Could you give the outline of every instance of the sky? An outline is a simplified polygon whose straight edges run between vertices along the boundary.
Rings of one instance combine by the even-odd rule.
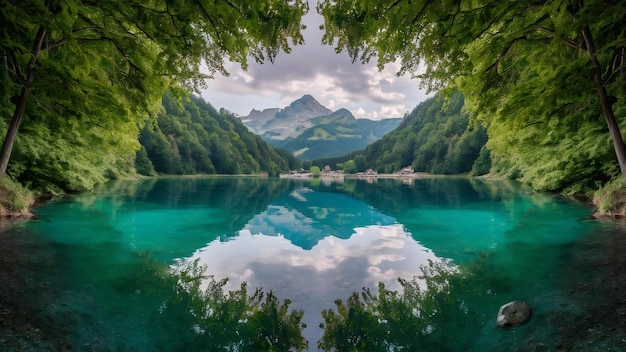
[[[322,32],[318,27],[323,23],[323,19],[316,11],[314,2],[310,2],[310,10],[303,20],[307,28],[303,32],[305,44],[293,47],[290,54],[280,53],[274,63],[257,64],[253,59],[249,64],[247,71],[243,71],[239,64],[227,63],[226,68],[230,74],[229,78],[217,73],[214,78],[207,81],[207,88],[200,92],[203,98],[217,108],[224,108],[240,116],[247,116],[252,109],[283,108],[306,94],[310,94],[324,106],[334,111],[343,108],[349,109],[356,118],[367,118],[376,120],[403,116],[428,97],[425,90],[419,88],[419,81],[407,75],[399,77],[395,74],[399,68],[399,63],[386,66],[383,71],[379,71],[374,60],[365,66],[359,62],[353,64],[347,53],[335,54],[334,47],[321,45]]]

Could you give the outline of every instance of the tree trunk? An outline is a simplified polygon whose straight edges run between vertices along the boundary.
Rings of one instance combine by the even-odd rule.
[[[622,137],[622,135],[616,120],[610,101],[609,101],[606,89],[602,84],[598,84],[598,92],[604,117],[608,126],[610,135],[613,141],[615,151],[620,168],[621,174],[626,174],[626,151]]]
[[[5,137],[0,154],[0,176],[5,175],[7,170],[12,150],[16,139],[20,124],[23,119],[25,112],[27,99],[30,94],[31,86],[33,80],[34,68],[40,54],[43,42],[46,35],[46,30],[42,27],[40,27],[36,35],[34,42],[32,56],[26,70],[26,76],[22,81],[22,89],[10,124]]]
[[[23,87],[10,124],[5,137],[0,154],[0,176],[5,175],[7,170],[8,164],[14,143],[16,139],[19,126],[23,118],[25,111],[27,98],[30,92],[30,87]]]
[[[582,35],[584,39],[587,51],[593,66],[594,80],[596,84],[603,114],[613,143],[621,174],[626,174],[626,149],[624,145],[623,138],[615,117],[611,102],[608,96],[602,75],[602,68],[596,56],[592,34],[588,26],[585,26],[582,31]]]

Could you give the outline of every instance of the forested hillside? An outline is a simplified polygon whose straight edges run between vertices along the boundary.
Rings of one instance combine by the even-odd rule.
[[[137,155],[137,171],[148,176],[156,172],[163,174],[252,174],[266,173],[274,175],[299,167],[297,160],[286,152],[281,155],[259,137],[249,132],[239,119],[224,109],[218,111],[201,98],[192,95],[184,98],[179,102],[169,94],[163,96],[163,108],[155,122],[149,121],[141,131],[139,140],[142,146]]]
[[[337,164],[353,160],[356,165],[356,171],[360,172],[370,168],[382,173],[393,173],[409,165],[417,172],[424,172],[438,174],[461,174],[471,172],[473,167],[476,174],[483,174],[489,172],[490,165],[488,152],[484,147],[487,140],[485,129],[479,124],[469,126],[469,114],[465,111],[463,96],[457,92],[446,99],[444,95],[440,94],[418,105],[402,122],[395,130],[387,134],[381,139],[369,145],[364,151],[353,153],[342,158],[330,159],[320,159],[312,162],[316,165],[337,167]]]

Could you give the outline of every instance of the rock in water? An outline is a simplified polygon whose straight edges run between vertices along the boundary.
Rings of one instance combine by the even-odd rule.
[[[508,327],[517,326],[523,324],[529,320],[531,316],[532,312],[531,308],[526,302],[517,300],[518,301],[513,301],[506,304],[501,307],[498,313],[497,320],[497,327]]]

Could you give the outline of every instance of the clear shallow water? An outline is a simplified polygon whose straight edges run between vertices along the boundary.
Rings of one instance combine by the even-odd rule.
[[[434,261],[472,274],[449,289],[452,303],[439,305],[426,334],[421,336],[433,350],[534,350],[540,345],[551,351],[562,343],[560,325],[553,324],[556,317],[575,316],[584,309],[566,276],[571,276],[572,250],[580,241],[611,226],[587,219],[591,209],[552,196],[533,194],[513,183],[449,178],[419,179],[409,185],[395,180],[362,181],[348,180],[342,184],[295,180],[251,178],[166,178],[112,183],[92,194],[83,194],[36,209],[40,219],[15,226],[14,231],[41,239],[49,259],[40,273],[52,288],[46,312],[62,322],[68,345],[79,350],[185,350],[187,335],[192,330],[187,321],[177,321],[177,314],[163,313],[163,300],[153,272],[158,264],[177,266],[197,259],[215,278],[230,278],[225,289],[236,290],[242,283],[272,291],[281,299],[291,299],[290,308],[304,310],[304,334],[311,350],[317,350],[317,342],[323,335],[321,310],[334,308],[336,299],[346,300],[352,293],[384,283],[388,289],[401,290],[396,278],[410,279],[422,274],[422,266]],[[529,324],[510,330],[495,329],[495,316],[500,305],[515,299],[527,300],[534,308],[534,316]]]

